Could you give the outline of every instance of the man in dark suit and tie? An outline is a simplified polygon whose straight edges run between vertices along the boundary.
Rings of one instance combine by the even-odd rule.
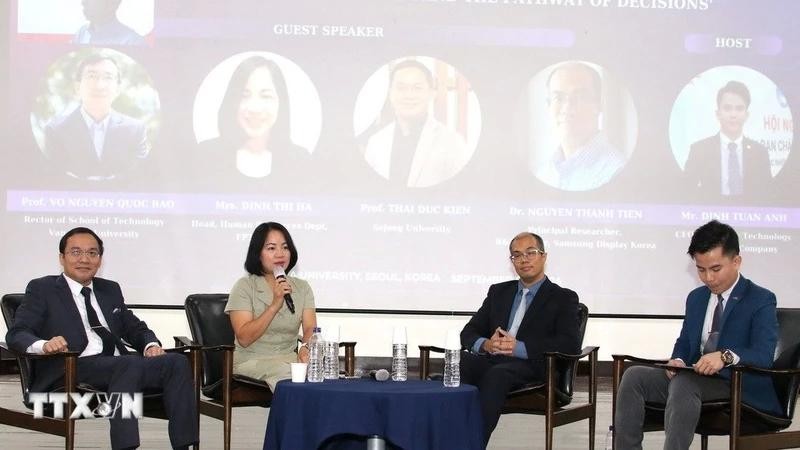
[[[750,116],[748,110],[751,100],[750,92],[742,82],[730,81],[718,91],[716,116],[720,124],[720,133],[694,143],[691,147],[685,167],[685,175],[690,186],[697,188],[708,197],[748,195],[768,190],[772,175],[768,150],[761,144],[743,135],[744,124]]]
[[[693,367],[694,370],[668,370],[644,366],[634,366],[625,371],[618,392],[615,419],[615,448],[619,450],[642,449],[645,402],[665,405],[664,425],[666,436],[664,449],[684,450],[690,447],[699,418],[702,401],[727,400],[730,396],[730,365],[739,363],[766,368],[772,367],[778,332],[775,294],[740,275],[739,239],[734,229],[728,225],[713,221],[698,228],[693,234],[688,253],[694,260],[699,277],[704,285],[688,293],[682,328],[668,364],[677,367]],[[743,381],[743,399],[746,404],[761,410],[780,415],[779,403],[770,376],[746,374]]]
[[[183,449],[198,441],[197,410],[190,368],[184,355],[164,352],[154,333],[126,307],[119,284],[115,282],[96,277],[104,250],[102,240],[89,228],[75,228],[64,235],[59,243],[60,261],[63,268],[63,275],[42,277],[31,281],[26,288],[25,300],[19,307],[6,337],[8,343],[15,351],[44,354],[70,350],[80,352],[77,364],[77,381],[111,393],[139,393],[156,390],[162,391],[165,410],[169,419],[169,434],[172,447]],[[34,362],[30,392],[45,392],[57,388],[63,381],[64,361],[45,359]],[[134,418],[122,418],[118,414],[110,419],[111,445],[113,449],[129,449],[139,447],[138,421]],[[128,352],[123,341],[135,349],[137,353]]]
[[[75,78],[80,104],[53,118],[45,127],[45,154],[70,175],[79,178],[93,180],[111,179],[131,169],[148,155],[149,149],[145,124],[139,120],[121,113],[111,107],[120,92],[121,76],[119,67],[113,57],[96,52],[79,63]]]
[[[477,386],[479,390],[487,442],[498,421],[507,393],[530,382],[542,379],[544,372],[544,352],[553,351],[576,354],[580,351],[578,297],[575,292],[552,283],[545,275],[544,268],[547,256],[542,238],[534,233],[524,232],[514,237],[509,245],[510,259],[520,279],[492,285],[482,305],[461,332],[461,344],[470,351],[462,354],[460,363],[461,381]]]

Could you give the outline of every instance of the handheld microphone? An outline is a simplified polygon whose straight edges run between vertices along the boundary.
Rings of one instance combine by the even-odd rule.
[[[273,274],[276,280],[286,279],[285,272],[282,266],[276,265],[273,269]],[[284,295],[285,303],[291,314],[295,314],[295,307],[291,295],[288,293]]]
[[[381,382],[388,380],[390,377],[390,372],[385,369],[380,369],[376,370],[371,370],[369,373],[369,377],[374,380]]]

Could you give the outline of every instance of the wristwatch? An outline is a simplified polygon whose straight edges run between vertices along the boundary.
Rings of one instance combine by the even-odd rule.
[[[725,349],[721,351],[721,359],[723,363],[727,366],[733,364],[734,360],[734,356],[732,352],[728,349]]]

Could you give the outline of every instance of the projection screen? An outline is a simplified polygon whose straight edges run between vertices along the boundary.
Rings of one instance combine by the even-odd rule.
[[[515,277],[508,255],[509,239],[525,229],[542,235],[548,253],[547,272],[552,280],[576,291],[594,314],[681,314],[686,293],[699,284],[692,260],[685,254],[693,228],[714,218],[735,226],[741,237],[744,275],[777,293],[780,306],[800,306],[792,287],[799,255],[799,165],[792,120],[800,103],[800,37],[795,22],[800,6],[795,0],[372,0],[306,1],[123,0],[114,22],[105,28],[88,26],[93,13],[79,0],[15,0],[3,3],[8,10],[5,52],[2,188],[2,292],[20,292],[31,278],[58,272],[58,238],[75,225],[98,231],[107,246],[100,275],[120,282],[130,304],[179,305],[190,292],[227,292],[243,271],[245,254],[252,230],[261,222],[276,221],[288,226],[298,247],[299,263],[291,273],[312,283],[318,307],[392,310],[475,311],[490,284]],[[106,102],[112,108],[98,129],[90,128],[91,117]]]

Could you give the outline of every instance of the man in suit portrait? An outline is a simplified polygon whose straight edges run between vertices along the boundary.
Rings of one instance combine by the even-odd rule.
[[[120,92],[121,78],[120,67],[111,56],[95,53],[82,60],[78,66],[75,76],[76,89],[80,102],[52,119],[45,127],[45,152],[60,168],[76,178],[99,180],[111,179],[131,169],[148,155],[150,149],[144,122],[116,111],[111,107]]]
[[[163,392],[164,408],[169,419],[169,436],[173,448],[183,449],[198,441],[197,412],[191,372],[187,358],[181,354],[165,353],[154,333],[126,307],[119,283],[95,276],[101,264],[104,251],[103,241],[89,228],[76,228],[67,232],[59,242],[59,259],[64,271],[61,275],[47,276],[29,281],[24,300],[17,310],[14,320],[6,336],[7,342],[15,351],[42,354],[70,351],[80,352],[77,362],[77,384],[89,384],[96,389],[110,393],[138,393],[155,390]],[[64,362],[57,359],[42,359],[34,361],[30,392],[47,392],[63,386]],[[110,419],[111,448],[116,449],[130,449],[140,446],[137,418],[121,418],[118,410]],[[135,348],[135,353],[128,350],[125,344]]]
[[[514,237],[509,246],[510,258],[519,279],[491,285],[482,305],[461,332],[461,345],[470,352],[462,352],[460,363],[461,382],[478,386],[485,429],[485,438],[487,442],[498,421],[507,392],[544,377],[544,352],[554,351],[574,354],[580,352],[578,295],[573,291],[559,286],[548,279],[544,272],[547,256],[542,238],[534,233],[524,232]]]
[[[761,144],[743,135],[744,126],[749,117],[748,109],[751,102],[750,93],[746,85],[738,81],[730,81],[718,91],[716,116],[721,127],[717,134],[692,144],[685,167],[685,175],[690,186],[698,188],[704,194],[714,196],[739,196],[769,189],[769,184],[772,178],[771,168],[768,150]]]
[[[775,294],[740,275],[742,258],[739,254],[739,239],[733,227],[716,221],[711,221],[694,231],[688,250],[703,285],[690,292],[686,300],[685,314],[681,331],[675,343],[668,365],[678,367],[692,367],[693,370],[672,370],[646,366],[634,366],[625,370],[618,392],[614,425],[616,450],[642,449],[645,403],[664,405],[665,449],[684,450],[690,447],[704,401],[726,400],[730,398],[730,366],[738,363],[765,368],[772,366],[778,333]],[[743,402],[754,408],[780,415],[780,407],[770,376],[745,374],[743,381]]]
[[[82,0],[83,13],[88,22],[79,29],[73,38],[73,42],[77,44],[89,44],[98,46],[119,45],[144,45],[144,38],[131,28],[118,20],[117,11],[122,0]]]
[[[593,68],[582,62],[573,61],[559,65],[550,74],[547,81],[548,99],[548,111],[551,124],[558,140],[558,146],[546,162],[536,170],[536,176],[542,181],[551,186],[568,191],[581,191],[594,189],[610,181],[626,164],[627,158],[625,154],[609,142],[608,137],[600,128],[603,108],[601,75]]]
[[[392,67],[387,101],[384,108],[392,120],[386,124],[379,124],[378,130],[367,136],[365,152],[366,162],[383,177],[398,185],[412,187],[425,187],[434,185],[452,177],[466,165],[472,154],[463,137],[432,116],[429,110],[436,93],[434,79],[429,69],[421,62],[414,60],[405,60]]]

